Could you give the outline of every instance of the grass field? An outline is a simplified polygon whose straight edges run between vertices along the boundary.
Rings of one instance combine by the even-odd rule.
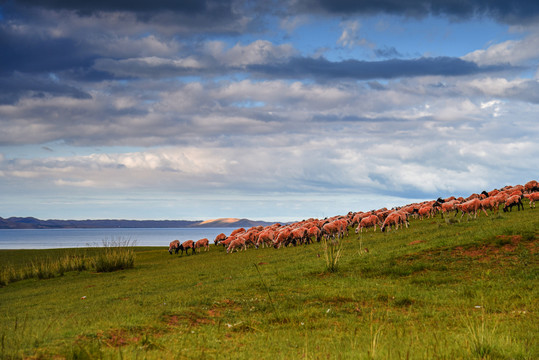
[[[164,359],[487,359],[539,359],[538,279],[539,210],[526,210],[487,216],[482,214],[475,220],[456,222],[440,219],[412,220],[410,228],[386,233],[368,231],[359,238],[353,231],[344,239],[336,272],[327,271],[322,243],[279,249],[268,248],[228,254],[220,247],[192,256],[168,255],[166,243],[162,248],[135,248],[136,258],[134,268],[112,272],[72,271],[47,279],[31,278],[10,283],[0,289],[0,359]],[[39,258],[56,258],[86,250],[0,251],[0,262],[18,269]]]

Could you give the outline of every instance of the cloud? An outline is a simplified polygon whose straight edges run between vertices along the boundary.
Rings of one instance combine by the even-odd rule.
[[[395,47],[384,47],[382,48],[374,49],[375,56],[378,58],[397,58],[402,57],[402,54],[397,51]]]
[[[536,30],[521,40],[510,40],[500,43],[492,45],[485,49],[476,50],[462,57],[463,60],[472,61],[481,66],[487,66],[501,64],[510,64],[514,66],[525,65],[531,62],[531,65],[536,66],[536,60],[539,56],[539,31]]]
[[[262,74],[266,76],[288,78],[340,79],[344,78],[361,80],[380,79],[391,79],[401,77],[432,76],[432,75],[453,76],[471,75],[509,69],[509,66],[479,66],[473,62],[451,57],[437,57],[431,58],[425,57],[413,59],[394,59],[379,61],[344,60],[337,62],[330,61],[322,57],[314,59],[313,58],[295,57],[285,63],[264,65],[251,65],[247,68],[255,73]]]
[[[373,47],[373,44],[369,43],[365,38],[361,38],[359,32],[360,28],[360,24],[358,20],[354,21],[346,21],[340,24],[343,30],[341,35],[337,42],[340,46],[352,48],[358,46],[362,46]]]
[[[91,95],[87,92],[74,86],[64,83],[49,76],[45,77],[41,76],[30,76],[19,72],[15,72],[8,76],[0,77],[0,89],[3,89],[0,93],[0,104],[14,104],[22,98],[41,98],[49,96],[60,96],[71,97],[77,99],[90,99]]]
[[[297,0],[292,7],[299,13],[321,13],[347,16],[359,14],[364,15],[371,15],[383,13],[410,17],[421,18],[431,15],[437,16],[444,15],[456,20],[468,19],[474,16],[487,16],[504,23],[517,24],[525,22],[530,23],[536,20],[539,15],[539,6],[537,2],[528,0],[502,1],[495,1],[473,0],[464,2],[449,0],[404,1],[396,0],[379,1],[375,0],[362,1],[348,0]]]

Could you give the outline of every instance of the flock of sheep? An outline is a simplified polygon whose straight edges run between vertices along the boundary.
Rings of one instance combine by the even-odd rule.
[[[453,197],[411,204],[390,210],[384,208],[367,212],[351,212],[344,216],[339,216],[323,219],[311,219],[284,225],[278,223],[265,227],[261,226],[253,227],[247,230],[243,228],[236,229],[227,237],[223,232],[215,237],[214,244],[224,246],[227,253],[244,250],[251,246],[257,248],[267,246],[278,248],[285,246],[311,243],[315,241],[321,241],[322,237],[328,238],[341,238],[348,234],[349,227],[355,227],[356,234],[373,227],[375,232],[378,226],[383,232],[392,228],[396,230],[400,227],[408,227],[410,215],[421,219],[433,217],[440,212],[442,217],[453,212],[455,217],[461,211],[461,218],[466,214],[468,218],[473,215],[476,219],[478,211],[482,211],[488,216],[487,209],[496,214],[502,204],[504,212],[511,211],[515,205],[519,211],[525,209],[521,201],[525,196],[529,201],[530,208],[535,208],[535,201],[539,200],[539,183],[533,179],[524,185],[508,186],[488,192],[484,191],[480,194],[473,194],[467,198],[457,198]],[[199,249],[209,250],[209,240],[205,238],[197,241],[189,240],[182,243],[178,240],[171,241],[169,248],[169,253],[187,252],[190,248],[193,255]]]

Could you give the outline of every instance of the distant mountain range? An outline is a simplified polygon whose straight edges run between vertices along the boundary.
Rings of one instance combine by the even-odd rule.
[[[42,220],[31,217],[12,217],[4,219],[0,216],[0,229],[49,229],[72,228],[182,228],[205,227],[225,227],[238,228],[242,227],[247,228],[259,225],[266,226],[274,224],[273,222],[257,221],[247,219],[225,218],[201,221],[177,220],[116,220],[112,219],[94,220]]]

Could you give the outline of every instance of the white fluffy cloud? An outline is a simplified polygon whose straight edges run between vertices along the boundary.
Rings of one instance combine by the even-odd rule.
[[[476,50],[462,57],[462,59],[475,62],[479,65],[483,66],[503,64],[510,64],[515,66],[524,65],[531,61],[534,62],[539,56],[539,31],[535,28],[531,28],[531,33],[522,39],[518,40],[508,40],[501,43],[492,44],[485,49]]]

